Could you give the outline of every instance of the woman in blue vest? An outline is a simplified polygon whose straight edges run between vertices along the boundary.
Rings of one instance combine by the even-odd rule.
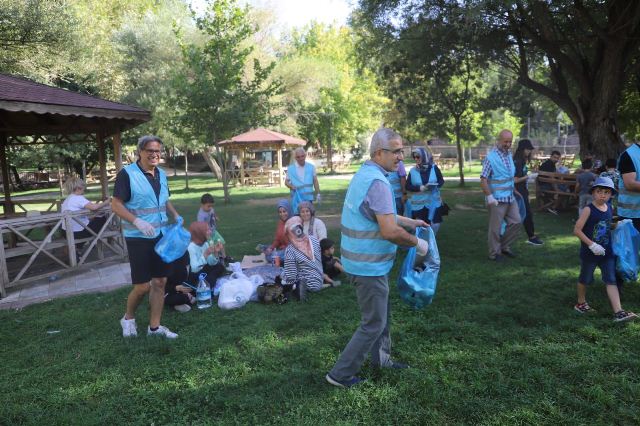
[[[150,316],[147,334],[174,339],[179,336],[160,324],[164,302],[165,286],[171,266],[163,262],[154,249],[156,244],[162,236],[161,228],[168,224],[167,212],[177,221],[180,216],[168,199],[170,194],[166,174],[158,167],[162,150],[162,140],[156,136],[149,135],[139,138],[138,149],[139,160],[123,168],[116,177],[112,202],[112,211],[122,219],[123,231],[128,251],[133,287],[127,299],[126,312],[120,322],[124,337],[137,337],[135,313],[144,296],[149,293]]]
[[[436,234],[442,222],[442,202],[440,194],[440,188],[444,185],[444,181],[441,171],[424,148],[416,148],[412,153],[412,157],[416,162],[416,166],[411,169],[407,176],[406,187],[408,194],[407,210],[411,211],[410,218],[423,220],[431,225],[434,232]]]

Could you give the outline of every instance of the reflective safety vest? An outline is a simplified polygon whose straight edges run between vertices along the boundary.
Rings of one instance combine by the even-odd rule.
[[[619,180],[618,210],[618,214],[623,217],[630,218],[640,218],[640,192],[629,191],[625,188],[622,176]],[[633,163],[636,170],[636,182],[640,181],[640,148],[637,144],[633,144],[624,152],[627,152]],[[618,167],[619,165],[619,158],[618,160]]]
[[[396,255],[397,245],[382,238],[378,223],[366,218],[359,210],[373,181],[378,180],[384,182],[391,192],[391,186],[382,171],[376,165],[369,165],[365,163],[354,176],[349,185],[343,207],[341,221],[341,261],[346,272],[353,275],[366,276],[384,276],[391,270]],[[391,197],[393,201],[393,211],[396,212],[395,199]]]
[[[152,237],[148,237],[141,232],[131,223],[125,220],[122,221],[123,231],[125,237],[145,238],[151,239],[160,236],[161,228],[167,225],[168,221],[166,211],[166,205],[169,195],[167,178],[165,173],[158,167],[157,171],[160,183],[160,193],[158,199],[153,188],[136,162],[125,167],[124,169],[128,174],[130,182],[131,193],[131,197],[124,205],[127,210],[137,217],[150,223],[155,229],[155,235]]]
[[[393,172],[391,172],[387,175],[387,179],[389,182],[392,188],[393,192],[393,196],[395,199],[402,198],[402,195],[401,178],[397,171],[397,170]]]
[[[433,210],[441,205],[440,191],[437,185],[437,177],[433,166],[431,166],[427,183],[423,182],[419,169],[417,167],[413,167],[410,171],[411,183],[416,186],[425,185],[428,183],[434,185],[429,187],[425,192],[411,192],[409,198],[411,205],[411,211],[418,211],[424,208],[430,208],[430,217]]]
[[[299,212],[297,206],[300,201],[313,201],[314,197],[314,187],[313,183],[314,170],[314,166],[306,161],[304,168],[304,178],[301,182],[297,172],[297,167],[295,163],[288,166],[287,172],[287,176],[292,185],[296,187],[296,190],[291,190],[292,208],[295,215]]]
[[[515,166],[512,157],[508,154],[508,160],[509,166],[505,165],[499,154],[497,149],[493,149],[488,155],[486,160],[490,162],[492,169],[492,175],[488,180],[488,184],[492,194],[497,199],[502,199],[512,197],[514,192],[514,184]]]

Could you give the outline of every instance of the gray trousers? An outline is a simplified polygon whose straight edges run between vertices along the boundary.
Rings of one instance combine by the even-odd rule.
[[[391,345],[390,332],[390,309],[388,276],[351,276],[352,282],[355,286],[357,298],[361,313],[361,323],[344,349],[330,373],[335,380],[348,380],[358,373],[368,354],[371,353],[371,365],[383,367],[391,363],[390,356]]]
[[[498,206],[489,205],[489,221],[488,240],[489,256],[492,258],[500,254],[505,250],[510,250],[512,244],[517,238],[521,226],[521,221],[517,202],[514,201],[510,203],[499,203]],[[505,232],[501,237],[500,233],[503,220],[507,222]]]

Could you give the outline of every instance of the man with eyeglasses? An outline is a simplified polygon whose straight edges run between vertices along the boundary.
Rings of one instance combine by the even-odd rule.
[[[401,136],[391,129],[381,128],[373,135],[370,148],[370,160],[366,161],[354,176],[349,185],[343,207],[341,219],[341,261],[355,288],[361,315],[360,324],[334,366],[325,379],[334,386],[348,388],[364,381],[357,375],[366,357],[370,353],[373,368],[407,369],[408,365],[391,360],[390,312],[388,274],[393,265],[398,245],[417,247],[418,256],[426,256],[428,249],[427,242],[411,234],[419,226],[428,226],[425,222],[396,215],[395,202],[391,186],[386,176],[396,168],[403,155],[403,145]]]
[[[498,262],[503,261],[505,257],[516,257],[510,247],[515,241],[519,233],[521,220],[515,196],[515,166],[510,151],[514,134],[509,130],[505,129],[500,132],[495,146],[487,156],[484,162],[480,178],[481,187],[484,192],[489,213],[488,245],[489,249],[489,259]],[[501,235],[502,222],[506,222],[505,232]]]
[[[156,244],[162,236],[161,228],[168,223],[167,212],[177,221],[180,216],[169,200],[170,194],[166,175],[158,166],[161,154],[162,142],[158,136],[148,135],[139,139],[137,149],[139,160],[123,168],[116,177],[112,202],[112,209],[122,220],[123,231],[128,251],[133,287],[127,299],[126,312],[120,321],[124,338],[137,336],[135,313],[144,296],[149,293],[150,316],[147,335],[174,339],[179,336],[160,323],[164,303],[165,287],[170,265],[163,262],[154,249]]]
[[[304,149],[300,147],[294,150],[295,162],[290,165],[287,170],[287,176],[285,184],[291,191],[292,205],[292,210],[294,214],[298,214],[298,204],[303,201],[308,201],[313,203],[315,193],[315,199],[318,204],[321,200],[320,189],[315,167],[314,165],[306,161],[306,153]]]

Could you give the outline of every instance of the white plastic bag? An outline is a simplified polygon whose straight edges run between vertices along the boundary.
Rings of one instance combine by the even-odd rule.
[[[254,290],[254,287],[251,281],[245,276],[241,276],[222,283],[218,300],[218,306],[222,309],[228,310],[242,307],[249,301]],[[240,275],[238,274],[233,274],[232,277],[235,275]]]
[[[250,301],[254,302],[258,302],[259,300],[257,291],[258,287],[264,283],[264,281],[263,277],[257,274],[249,277],[250,282],[251,280],[252,286],[252,293],[250,297]]]

